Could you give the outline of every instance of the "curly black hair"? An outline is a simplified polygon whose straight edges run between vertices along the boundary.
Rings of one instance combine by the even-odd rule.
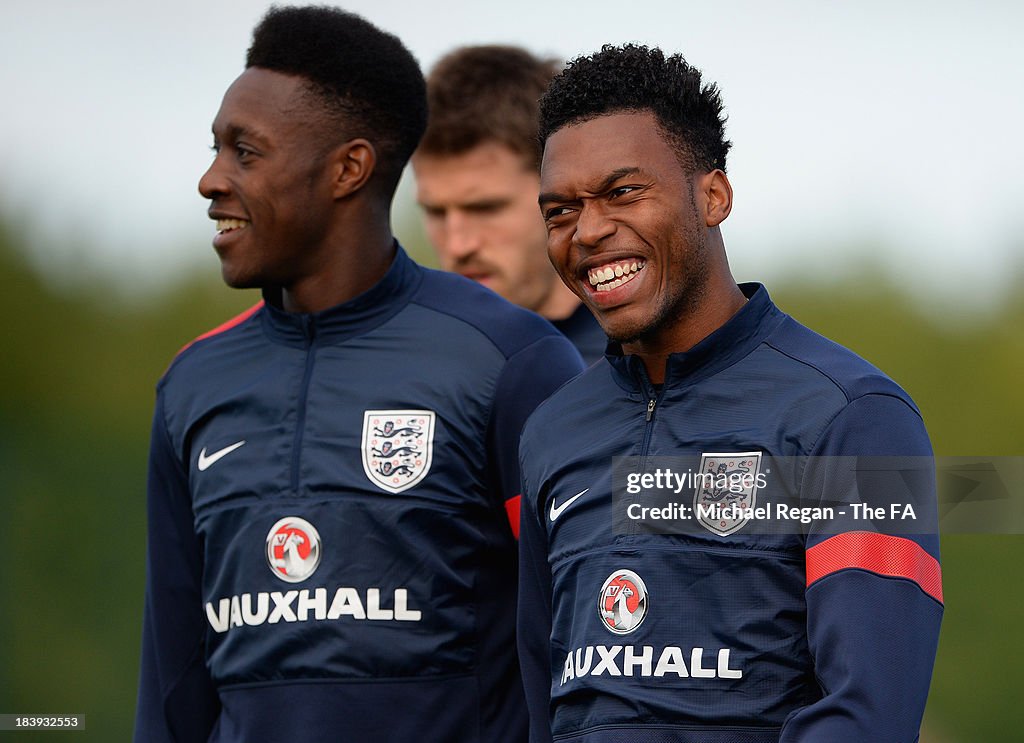
[[[725,118],[719,90],[714,83],[702,84],[701,73],[678,54],[666,57],[660,49],[634,44],[620,46],[604,45],[599,52],[571,60],[565,70],[555,77],[540,103],[539,138],[542,146],[553,133],[564,127],[615,112],[651,111],[677,152],[684,167],[693,170],[725,169],[731,142],[725,139]]]
[[[384,184],[393,191],[405,164],[415,149],[426,127],[427,111],[425,82],[417,61],[397,37],[381,30],[360,16],[329,6],[272,6],[254,30],[252,44],[247,52],[246,65],[303,77],[309,81],[309,91],[328,116],[332,128],[346,138],[364,137],[373,143],[378,155],[378,169]]]

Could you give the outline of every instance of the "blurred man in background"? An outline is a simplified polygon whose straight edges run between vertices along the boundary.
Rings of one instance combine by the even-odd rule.
[[[327,7],[272,8],[255,30],[244,71],[228,89],[213,124],[215,158],[198,185],[218,229],[213,241],[227,285],[262,288],[263,302],[184,348],[158,384],[149,466],[147,580],[136,742],[201,742],[522,740],[527,722],[514,642],[518,514],[517,443],[523,421],[539,402],[582,368],[578,353],[549,324],[459,276],[423,269],[407,257],[390,232],[390,207],[397,182],[426,125],[425,83],[416,61],[400,41],[355,15]]]
[[[603,355],[607,339],[590,312],[559,280],[546,255],[546,232],[537,208],[540,151],[537,139],[538,100],[561,65],[553,60],[542,60],[519,48],[503,46],[460,47],[440,60],[427,77],[429,119],[426,133],[412,161],[417,183],[418,202],[423,209],[427,233],[444,269],[474,279],[514,303],[546,318],[571,340],[589,365]]]

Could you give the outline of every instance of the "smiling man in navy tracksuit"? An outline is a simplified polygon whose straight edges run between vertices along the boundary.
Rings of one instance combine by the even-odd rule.
[[[389,228],[389,208],[397,181],[426,124],[425,86],[417,63],[399,41],[352,14],[328,8],[272,9],[256,29],[245,72],[229,88],[213,124],[215,158],[199,183],[218,231],[213,241],[228,285],[263,289],[262,303],[186,347],[159,382],[150,454],[146,599],[136,741],[511,741],[526,735],[526,714],[514,644],[518,494],[517,442],[523,422],[539,402],[583,367],[576,351],[550,324],[463,278],[421,269],[397,246]]]
[[[533,741],[736,743],[912,743],[917,737],[928,689],[943,608],[930,445],[919,412],[907,394],[872,365],[800,325],[775,307],[762,285],[736,285],[728,266],[720,226],[732,207],[722,106],[717,90],[681,58],[631,44],[572,61],[542,99],[541,134],[543,145],[540,206],[547,225],[549,254],[563,281],[587,304],[613,342],[606,359],[560,389],[536,410],[524,430],[520,452],[523,479],[519,635]]]

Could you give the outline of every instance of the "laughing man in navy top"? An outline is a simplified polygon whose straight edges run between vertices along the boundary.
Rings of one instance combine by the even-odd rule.
[[[699,743],[910,743],[917,739],[935,655],[942,605],[931,450],[920,414],[907,394],[872,365],[799,324],[778,309],[760,284],[736,285],[729,269],[720,225],[731,212],[733,190],[725,173],[727,149],[719,91],[681,58],[628,44],[574,60],[553,82],[541,103],[542,160],[540,206],[548,231],[548,252],[563,281],[594,313],[613,343],[605,360],[561,388],[529,419],[519,448],[523,478],[519,636],[533,741]]]

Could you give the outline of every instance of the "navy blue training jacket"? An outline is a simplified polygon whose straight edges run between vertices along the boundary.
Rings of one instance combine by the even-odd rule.
[[[731,320],[688,352],[670,356],[664,386],[653,387],[638,357],[612,353],[542,403],[526,425],[520,447],[523,480],[519,622],[520,655],[531,715],[531,741],[695,743],[911,743],[917,739],[929,685],[943,610],[931,448],[919,412],[907,394],[876,368],[779,312],[760,285],[742,286],[749,301]],[[696,475],[738,477],[723,485]],[[679,479],[657,485],[672,467]],[[742,508],[716,512],[728,502]]]
[[[171,741],[511,741],[525,738],[526,714],[514,644],[518,494],[517,442],[525,419],[538,403],[583,367],[575,349],[546,322],[461,277],[420,268],[400,250],[379,284],[348,303],[317,314],[288,314],[264,302],[184,349],[158,384],[149,471],[147,581],[136,742]]]
[[[594,316],[586,306],[580,303],[570,316],[561,320],[555,320],[551,323],[572,342],[583,358],[585,364],[589,366],[603,359],[608,339]]]

